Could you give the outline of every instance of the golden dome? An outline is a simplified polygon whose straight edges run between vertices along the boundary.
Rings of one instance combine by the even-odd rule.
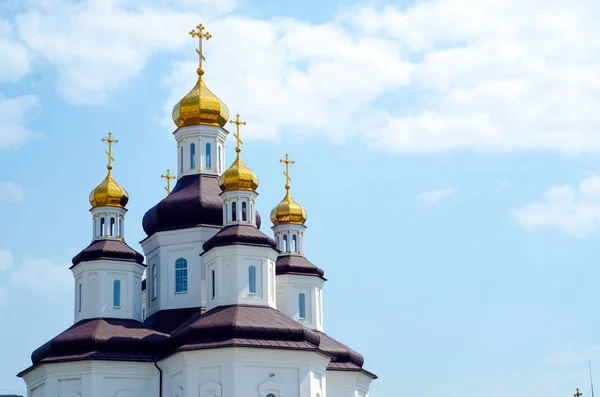
[[[219,126],[223,127],[227,122],[229,115],[228,107],[206,87],[202,77],[204,72],[200,67],[197,71],[199,76],[196,84],[193,89],[174,106],[172,117],[174,122],[178,127],[203,124],[206,125]]]
[[[240,149],[236,147],[237,155],[235,162],[219,177],[219,185],[223,192],[239,190],[250,191],[254,191],[255,193],[259,183],[257,175],[242,162],[240,155]]]
[[[124,208],[129,199],[128,194],[113,178],[111,174],[112,166],[108,165],[108,173],[106,177],[90,194],[89,201],[93,208],[107,206]]]
[[[280,224],[297,224],[304,225],[307,218],[307,214],[303,207],[293,200],[288,189],[284,198],[271,212],[270,216],[272,223],[276,226]]]

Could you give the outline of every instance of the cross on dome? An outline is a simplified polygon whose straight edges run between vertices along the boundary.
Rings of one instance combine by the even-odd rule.
[[[176,179],[176,176],[170,174],[170,169],[167,169],[166,175],[161,175],[161,178],[165,178],[167,181],[167,186],[163,188],[167,191],[167,194],[170,194],[171,191],[170,184],[171,179]]]
[[[580,389],[576,388],[576,394],[575,392],[574,397],[581,397],[582,395],[582,393],[578,390]]]
[[[286,167],[284,174],[286,178],[286,183],[285,187],[286,189],[290,189],[290,187],[289,182],[293,180],[289,177],[289,164],[295,164],[295,162],[291,160],[289,160],[289,158],[288,154],[285,154],[285,159],[279,159],[280,163],[285,163]]]
[[[209,40],[212,36],[207,30],[205,33],[205,28],[202,24],[198,24],[196,28],[198,30],[191,30],[189,33],[192,38],[198,37],[199,43],[199,48],[195,50],[199,57],[199,67],[198,71],[200,72],[202,69],[202,62],[206,60],[203,54],[202,49],[202,39]]]
[[[248,124],[244,121],[240,121],[240,115],[236,113],[236,120],[230,120],[229,122],[233,124],[236,124],[236,132],[234,133],[234,137],[235,137],[237,142],[236,151],[238,154],[241,150],[241,144],[244,142],[241,140],[240,133],[240,125],[244,125]]]
[[[105,152],[108,157],[108,162],[107,169],[111,170],[112,168],[112,161],[113,163],[114,159],[112,156],[112,144],[114,143],[118,143],[119,141],[112,138],[112,132],[109,132],[107,138],[102,138],[101,142],[106,142],[108,145],[108,150]]]

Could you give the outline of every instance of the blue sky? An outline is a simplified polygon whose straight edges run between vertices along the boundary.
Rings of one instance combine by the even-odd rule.
[[[105,177],[103,138],[109,130],[116,136],[114,177],[130,194],[126,241],[140,252],[142,215],[165,195],[160,174],[177,167],[170,109],[194,85],[196,56],[187,32],[201,21],[214,36],[205,47],[207,86],[246,120],[244,162],[260,176],[258,208],[265,218],[284,195],[281,159],[287,152],[297,163],[291,168],[293,197],[307,209],[306,255],[327,272],[324,296],[326,332],[364,354],[367,368],[381,377],[372,384],[371,396],[566,396],[578,387],[588,396],[587,358],[591,358],[595,377],[600,380],[600,320],[598,313],[600,198],[600,54],[598,41],[600,5],[591,0],[569,4],[556,0],[499,1],[427,0],[416,2],[173,0],[135,2],[126,0],[96,1],[29,0],[0,3],[0,130],[0,312],[0,390],[24,392],[24,383],[14,375],[28,366],[32,350],[72,324],[72,279],[69,260],[91,241],[88,193]],[[228,143],[228,163],[233,159],[233,144]]]

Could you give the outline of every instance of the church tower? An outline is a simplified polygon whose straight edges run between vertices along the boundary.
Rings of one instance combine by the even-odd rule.
[[[276,262],[277,286],[277,308],[282,312],[311,329],[323,331],[322,289],[325,281],[323,270],[314,265],[304,257],[304,233],[306,229],[305,223],[307,218],[306,211],[291,197],[290,186],[289,165],[294,163],[287,154],[280,162],[285,163],[285,170],[284,175],[286,179],[285,187],[286,191],[284,198],[271,212],[272,229],[280,252]]]
[[[146,213],[143,219],[143,227],[148,237],[141,242],[148,266],[145,286],[145,318],[159,312],[176,309],[192,312],[206,307],[205,281],[202,277],[204,270],[204,263],[201,257],[202,243],[210,239],[223,226],[222,205],[218,180],[224,168],[225,141],[229,132],[224,128],[230,115],[227,106],[206,87],[204,77],[202,43],[212,37],[201,24],[189,34],[199,40],[199,66],[196,71],[198,76],[195,86],[174,107],[172,117],[177,128],[173,133],[176,143],[177,171],[177,183],[164,199]],[[156,319],[150,318],[149,323]]]
[[[224,305],[247,304],[269,306],[275,308],[275,261],[278,254],[275,241],[261,232],[256,226],[256,205],[258,178],[241,160],[241,149],[240,126],[247,123],[240,121],[239,113],[234,122],[238,131],[234,134],[237,141],[236,160],[220,177],[219,184],[222,191],[224,228],[203,245],[205,251],[202,255],[206,265],[206,278],[208,286],[207,310]]]
[[[112,132],[101,141],[108,143],[108,154],[107,177],[90,193],[90,199],[93,229],[92,243],[73,258],[73,265],[71,269],[75,278],[75,322],[91,318],[120,318],[141,321],[141,279],[144,269],[143,256],[128,246],[125,242],[124,233],[126,206],[129,199],[127,192],[112,177],[112,146],[119,141],[112,138]]]

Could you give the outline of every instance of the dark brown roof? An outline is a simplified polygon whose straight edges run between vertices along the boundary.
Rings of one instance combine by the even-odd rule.
[[[320,342],[319,349],[334,357],[328,365],[328,369],[332,370],[349,371],[360,371],[373,378],[376,379],[376,375],[362,368],[365,359],[357,352],[326,334],[317,330],[320,337]]]
[[[201,307],[196,307],[192,308],[172,309],[158,311],[145,319],[143,324],[152,329],[164,333],[171,333],[183,324],[192,319],[197,319],[200,315],[201,311]]]
[[[143,218],[142,225],[145,232],[149,236],[157,232],[181,229],[202,226],[223,226],[222,220],[223,214],[223,203],[220,196],[221,190],[218,184],[218,179],[217,175],[201,174],[195,174],[182,177],[177,182],[171,193],[152,208],[146,212]],[[260,229],[261,221],[260,216],[257,212],[257,225]]]
[[[222,209],[223,203],[219,195],[221,191],[218,185],[218,179],[217,175],[199,174],[180,177],[171,193],[145,214],[143,218],[143,228],[148,236],[160,231],[173,230],[194,227],[202,225],[217,226],[222,226]]]
[[[162,342],[166,341],[168,335],[152,330],[135,320],[125,319],[98,318],[80,321],[33,352],[31,358],[34,365],[40,363],[66,361],[74,361],[82,359],[107,359],[137,361],[148,361],[155,360],[160,357]]]
[[[105,259],[136,262],[136,263],[143,264],[144,257],[139,253],[130,247],[124,242],[120,240],[107,240],[96,240],[78,254],[72,259],[73,266],[72,267],[83,261],[88,261],[92,260]]]
[[[185,350],[232,346],[259,347],[310,350],[317,350],[320,343],[320,338],[318,334],[276,310],[266,306],[232,305],[219,307],[211,310],[181,326],[178,330],[171,335],[170,347],[179,350]]]
[[[278,257],[276,263],[276,275],[287,274],[295,274],[316,275],[324,279],[324,271],[310,262],[302,255],[295,255],[285,254]]]
[[[223,227],[221,230],[203,244],[203,250],[206,252],[215,247],[220,246],[236,245],[237,244],[269,247],[277,250],[277,244],[274,239],[266,235],[253,225],[244,224],[246,225],[232,225]]]

